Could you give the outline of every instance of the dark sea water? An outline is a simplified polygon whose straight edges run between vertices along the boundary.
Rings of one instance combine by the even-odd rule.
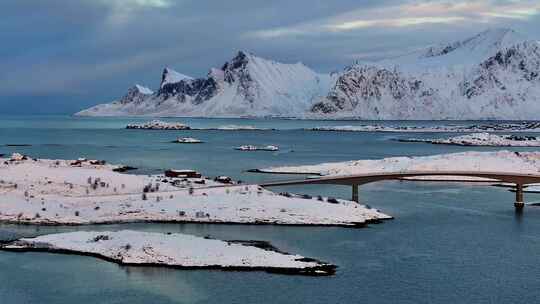
[[[39,253],[16,253],[0,252],[0,303],[298,303],[538,303],[540,291],[540,207],[527,206],[522,215],[515,215],[513,207],[513,194],[502,188],[448,183],[381,182],[360,187],[360,195],[363,202],[394,216],[394,220],[359,229],[309,227],[249,226],[185,224],[135,224],[74,227],[48,227],[0,225],[0,239],[76,230],[110,230],[129,229],[165,232],[181,232],[224,239],[249,239],[269,241],[281,249],[337,264],[339,268],[334,277],[310,277],[278,275],[259,272],[185,271],[159,268],[125,267],[89,257]],[[274,120],[203,119],[169,119],[184,122],[194,127],[214,127],[231,124],[278,128],[280,131],[160,131],[124,130],[125,124],[147,120],[130,118],[74,118],[65,116],[0,116],[0,153],[20,152],[39,158],[74,158],[85,156],[138,167],[137,174],[156,173],[168,168],[194,168],[210,176],[223,174],[246,181],[264,181],[289,177],[245,173],[246,169],[289,164],[313,164],[322,162],[380,158],[392,156],[423,155],[471,150],[488,151],[495,148],[476,148],[397,142],[393,140],[402,137],[441,137],[449,134],[360,133],[307,132],[300,129],[318,126],[363,124],[367,122],[337,122]],[[288,191],[349,197],[351,189],[335,186],[303,186],[287,188]],[[278,152],[239,152],[232,148],[242,144],[276,144],[282,149]],[[194,136],[207,142],[200,145],[178,145],[167,143],[178,136]],[[540,201],[540,194],[525,194],[527,202]],[[438,122],[408,122],[414,125],[436,124]],[[5,144],[30,144],[24,147],[6,147]],[[532,150],[510,148],[516,151]]]

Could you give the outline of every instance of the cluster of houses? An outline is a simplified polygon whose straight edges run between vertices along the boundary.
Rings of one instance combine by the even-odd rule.
[[[164,172],[165,177],[179,179],[184,179],[182,180],[176,180],[171,183],[176,186],[182,186],[184,181],[185,183],[189,179],[201,179],[193,181],[193,183],[200,184],[204,184],[206,183],[204,179],[202,179],[202,174],[194,170],[181,170],[169,169]],[[233,179],[227,176],[218,176],[214,178],[214,181],[224,184],[234,184]]]

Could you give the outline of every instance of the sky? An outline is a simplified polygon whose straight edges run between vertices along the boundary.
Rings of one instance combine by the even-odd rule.
[[[375,60],[433,44],[463,39],[490,28],[511,28],[531,38],[540,40],[540,1],[492,0],[451,1],[387,0],[235,0],[6,0],[0,3],[0,114],[69,114],[98,103],[109,102],[122,96],[129,87],[137,83],[153,88],[158,87],[163,67],[170,67],[182,73],[195,77],[204,77],[211,67],[220,67],[240,50],[248,51],[258,56],[286,63],[302,62],[318,72],[338,71],[357,60]]]

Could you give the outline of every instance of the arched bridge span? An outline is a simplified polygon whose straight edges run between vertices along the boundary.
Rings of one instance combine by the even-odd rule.
[[[455,177],[469,177],[485,179],[485,183],[494,181],[508,183],[512,183],[516,185],[516,200],[514,204],[516,209],[520,210],[524,207],[523,196],[523,186],[530,184],[540,183],[540,175],[506,172],[459,171],[404,171],[402,172],[388,172],[361,174],[354,175],[330,176],[315,178],[311,178],[300,180],[292,180],[264,183],[260,186],[267,187],[297,185],[320,184],[348,185],[352,186],[352,200],[358,202],[358,186],[374,182],[386,180],[400,180],[405,178],[424,177],[453,177],[453,179],[444,179],[439,181],[450,182],[463,182],[468,180],[461,179],[456,180]]]

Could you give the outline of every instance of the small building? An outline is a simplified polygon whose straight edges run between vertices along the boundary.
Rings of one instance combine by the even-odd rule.
[[[82,165],[82,161],[78,160],[77,160],[70,162],[70,166],[72,166],[81,167]]]
[[[165,176],[171,178],[201,178],[202,176],[201,174],[196,171],[192,170],[176,170],[170,169],[165,171]]]
[[[106,161],[104,160],[89,160],[89,163],[92,165],[105,165],[106,163]]]
[[[231,184],[232,183],[232,179],[230,177],[226,176],[219,176],[215,178],[214,181],[221,183],[227,184]]]

